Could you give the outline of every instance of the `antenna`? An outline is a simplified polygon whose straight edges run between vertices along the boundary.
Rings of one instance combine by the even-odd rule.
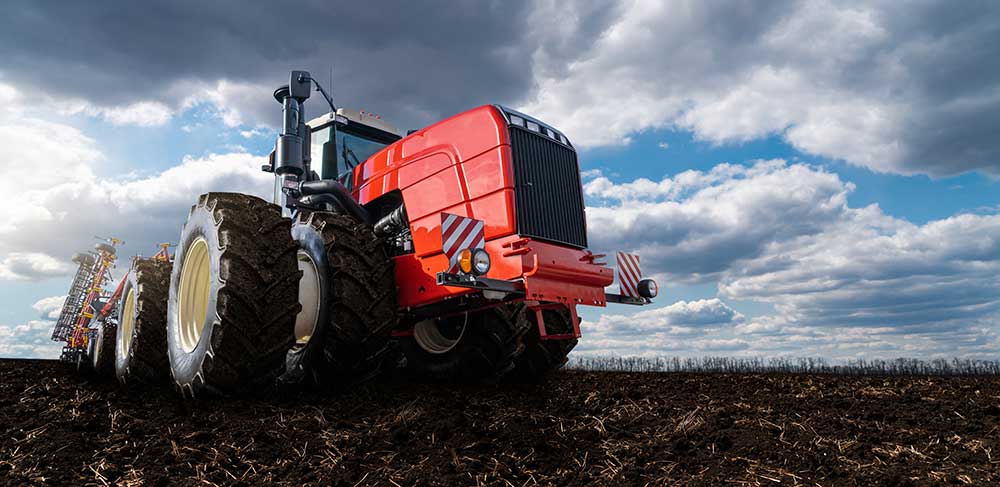
[[[332,111],[335,112],[337,110],[335,106],[331,96],[327,93],[321,85],[316,79],[309,76],[300,75],[299,81],[310,81],[314,83],[316,87],[316,90],[320,92],[324,97],[328,103]]]

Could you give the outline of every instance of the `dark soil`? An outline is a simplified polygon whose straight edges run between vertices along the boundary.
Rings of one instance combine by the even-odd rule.
[[[868,486],[947,485],[1000,485],[1000,378],[913,378],[750,375],[637,374],[570,371],[559,372],[548,385],[461,387],[378,384],[346,395],[242,399],[184,400],[171,389],[121,388],[112,381],[81,377],[69,366],[55,362],[0,360],[0,484],[5,485],[501,485],[835,485]]]

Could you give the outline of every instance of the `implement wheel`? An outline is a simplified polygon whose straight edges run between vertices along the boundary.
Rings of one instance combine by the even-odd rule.
[[[103,322],[97,325],[94,335],[91,339],[89,354],[92,361],[92,367],[97,375],[107,377],[111,377],[115,375],[115,353],[117,337],[116,336],[116,327],[113,323]]]
[[[87,373],[92,372],[90,360],[87,354],[84,350],[78,350],[74,356],[76,371],[83,373]]]
[[[381,239],[375,236],[371,226],[362,224],[345,215],[325,212],[300,212],[292,228],[292,235],[299,246],[297,257],[302,276],[299,286],[299,301],[303,310],[297,315],[295,328],[296,344],[287,354],[286,373],[282,379],[291,383],[306,381],[325,386],[344,387],[367,381],[378,375],[384,362],[389,356],[389,335],[396,321],[396,290],[392,262]]]
[[[295,341],[294,330],[295,318],[300,308],[297,297],[300,273],[296,261],[297,247],[290,236],[291,220],[282,217],[280,208],[256,197],[234,193],[209,193],[201,196],[191,211],[181,234],[170,279],[167,313],[167,348],[171,372],[176,385],[186,396],[207,393],[219,394],[266,390],[284,369],[285,355]]]
[[[527,323],[516,319],[520,305],[510,305],[478,312],[419,322],[415,325],[413,337],[402,337],[398,339],[406,360],[406,372],[414,378],[442,382],[497,382],[514,368],[514,361],[524,350],[520,340],[527,330]]]
[[[116,377],[123,383],[154,383],[164,381],[167,377],[168,365],[166,353],[166,313],[169,278],[171,270],[170,263],[149,259],[137,259],[128,275],[128,280],[122,290],[122,300],[119,306],[118,324],[114,349]]]

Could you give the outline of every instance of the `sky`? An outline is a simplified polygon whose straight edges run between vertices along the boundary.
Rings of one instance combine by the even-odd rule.
[[[502,103],[534,116],[565,132],[578,149],[586,198],[590,244],[596,252],[620,250],[640,253],[644,274],[659,281],[662,294],[651,307],[581,308],[584,336],[575,354],[634,356],[814,356],[838,362],[855,358],[1000,358],[1000,7],[995,2],[707,1],[457,1],[447,5],[400,2],[392,8],[355,2],[302,1],[282,12],[266,2],[65,3],[16,1],[7,3],[0,28],[0,356],[56,358],[61,346],[48,338],[75,269],[71,255],[94,244],[94,235],[123,237],[122,255],[152,255],[158,243],[175,241],[190,206],[203,191],[237,191],[267,196],[272,178],[258,169],[273,145],[281,110],[270,95],[292,69],[305,69],[328,83],[337,104],[378,113],[400,127],[417,128],[484,103]]]

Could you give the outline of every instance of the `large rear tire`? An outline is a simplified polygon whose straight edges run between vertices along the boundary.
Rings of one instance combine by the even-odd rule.
[[[170,279],[167,319],[167,347],[171,372],[176,386],[186,395],[194,396],[205,393],[220,394],[267,390],[284,369],[285,355],[295,341],[294,328],[296,315],[300,308],[297,297],[300,274],[296,262],[297,246],[291,238],[291,220],[282,217],[280,208],[256,197],[234,193],[209,193],[201,196],[191,211],[182,231]]]
[[[327,387],[346,387],[364,382],[376,377],[391,354],[389,348],[389,335],[396,322],[396,289],[392,262],[381,239],[375,236],[371,226],[359,223],[346,215],[324,212],[300,212],[292,228],[292,234],[299,246],[298,261],[303,274],[298,296],[302,307],[296,323],[296,345],[288,353],[285,379],[293,382],[305,380]]]
[[[115,344],[115,373],[121,383],[156,383],[165,381],[167,377],[168,363],[166,352],[166,321],[168,288],[171,269],[170,263],[151,259],[137,259],[128,275],[128,280],[122,290],[122,300],[119,306],[118,323]]]
[[[399,342],[406,359],[405,372],[414,379],[438,382],[497,382],[514,368],[514,360],[523,352],[522,337],[527,330],[527,323],[516,318],[520,305],[512,305],[435,320],[426,320],[416,324],[413,337],[399,337]]]

